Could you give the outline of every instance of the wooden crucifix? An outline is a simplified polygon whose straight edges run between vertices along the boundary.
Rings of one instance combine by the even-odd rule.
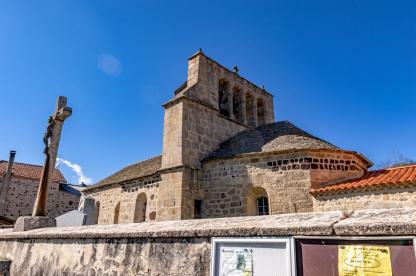
[[[48,125],[43,140],[45,146],[44,150],[45,158],[45,162],[42,171],[42,173],[35,202],[32,214],[33,217],[38,216],[46,216],[46,211],[48,188],[51,184],[54,172],[60,138],[64,121],[68,117],[72,114],[72,109],[66,106],[67,102],[67,98],[63,96],[59,96],[57,102],[55,112],[48,118]]]

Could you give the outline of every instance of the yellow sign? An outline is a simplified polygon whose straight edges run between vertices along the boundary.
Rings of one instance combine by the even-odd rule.
[[[390,253],[389,247],[385,246],[350,245],[340,245],[338,248],[338,266],[339,276],[392,276]]]

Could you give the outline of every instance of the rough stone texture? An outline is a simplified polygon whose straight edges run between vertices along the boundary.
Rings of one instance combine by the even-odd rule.
[[[15,223],[13,231],[18,232],[25,231],[42,228],[52,227],[56,227],[56,221],[55,219],[50,217],[36,216],[35,217],[31,216],[22,216],[17,219]]]
[[[106,224],[123,223],[135,222],[135,214],[143,209],[139,206],[145,202],[146,202],[145,221],[156,219],[157,205],[158,193],[160,181],[160,175],[156,174],[150,176],[113,184],[107,187],[101,187],[84,192],[85,196],[94,199],[97,210],[98,224]],[[118,212],[115,211],[118,205]]]
[[[392,209],[376,209],[358,210],[354,212],[346,219],[335,224],[334,228],[337,235],[382,235],[392,236],[407,235],[416,235],[416,208],[394,208]]]
[[[4,276],[8,276],[10,271],[11,261],[9,260],[0,259],[0,275]]]
[[[35,179],[15,177],[12,176],[8,191],[4,208],[1,212],[1,215],[14,219],[16,219],[20,216],[27,216],[32,214],[35,199],[39,183],[39,179]],[[79,201],[79,196],[60,190],[58,182],[53,182],[49,188],[48,195],[47,212],[50,217],[55,217],[77,208]],[[2,185],[2,179],[0,176],[0,185]]]
[[[359,209],[376,209],[391,208],[416,207],[416,186],[401,186],[395,185],[394,187],[388,188],[382,187],[379,189],[364,191],[350,191],[338,194],[320,195],[315,196],[313,202],[315,211],[327,211],[332,210],[351,211]]]
[[[229,70],[220,64],[205,55],[200,51],[188,60],[188,72],[187,85],[175,93],[177,98],[184,95],[201,102],[209,106],[219,109],[219,99],[218,95],[219,85],[219,81],[223,80],[227,83],[229,100],[228,101],[230,112],[230,117],[235,120],[232,103],[233,104],[232,94],[237,88],[241,93],[243,105],[245,107],[245,95],[249,94],[254,98],[254,102],[256,102],[258,98],[262,100],[265,106],[264,109],[265,117],[264,124],[274,122],[274,115],[273,96],[265,90],[245,79],[239,75]],[[256,110],[256,105],[253,105],[254,109]]]
[[[251,154],[229,159],[210,160],[203,163],[203,177],[202,182],[203,196],[203,217],[246,216],[247,212],[249,195],[254,188],[261,187],[265,190],[269,199],[270,213],[274,214],[313,211],[313,202],[310,193],[311,187],[319,178],[319,183],[324,183],[332,179],[333,175],[343,179],[360,176],[364,173],[363,161],[354,154],[341,151],[302,150],[284,153],[278,152]]]
[[[48,275],[143,275],[149,276],[172,275],[185,275],[189,276],[200,275],[209,275],[210,251],[209,238],[157,239],[145,238],[147,239],[86,239],[82,240],[72,239],[40,239],[35,242],[31,240],[13,240],[0,242],[0,255],[4,258],[11,260],[11,275],[27,276]]]
[[[211,246],[211,237],[252,237],[301,236],[368,235],[403,236],[416,234],[416,209],[401,209],[356,211],[349,216],[342,212],[304,213],[249,217],[153,222],[117,225],[96,225],[80,227],[46,228],[23,232],[13,232],[9,229],[0,229],[0,258],[12,260],[11,269],[12,275],[153,275],[209,275]]]
[[[4,239],[25,238],[136,238],[141,237],[145,238],[200,237],[229,236],[265,236],[274,235],[278,236],[291,235],[331,235],[333,231],[333,224],[345,217],[343,212],[336,211],[334,212],[285,214],[279,215],[239,217],[214,219],[170,221],[138,223],[134,223],[119,225],[96,225],[76,227],[46,228],[23,232],[11,232],[5,229],[0,231],[0,240]]]

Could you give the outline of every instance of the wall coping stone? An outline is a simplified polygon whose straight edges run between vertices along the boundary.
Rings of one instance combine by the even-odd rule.
[[[334,226],[335,234],[340,235],[362,235],[366,236],[373,235],[416,235],[416,208],[393,208],[391,209],[364,209],[353,212],[347,219],[337,222]]]
[[[10,229],[0,229],[0,240],[14,239],[56,239],[75,238],[79,239],[102,238],[186,238],[209,237],[244,237],[285,236],[301,236],[362,235],[366,236],[373,235],[400,236],[416,234],[416,208],[398,208],[394,209],[381,209],[359,210],[349,214],[339,211],[298,213],[264,216],[238,217],[209,219],[151,222],[110,225],[94,225],[74,227],[62,227],[38,229],[22,232],[14,232]]]

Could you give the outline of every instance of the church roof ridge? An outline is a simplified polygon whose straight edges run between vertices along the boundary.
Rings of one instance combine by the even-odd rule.
[[[299,128],[287,120],[270,123],[253,129],[249,129],[241,132],[220,144],[219,148],[207,157],[205,160],[226,158],[240,155],[250,153],[285,151],[299,149],[334,149],[339,150],[339,148],[331,143],[313,135]]]
[[[128,165],[124,167],[107,177],[103,179],[95,184],[85,187],[82,191],[92,190],[92,189],[108,185],[116,184],[122,182],[126,181],[140,178],[155,174],[161,167],[161,162],[162,158],[161,154],[153,157]]]

